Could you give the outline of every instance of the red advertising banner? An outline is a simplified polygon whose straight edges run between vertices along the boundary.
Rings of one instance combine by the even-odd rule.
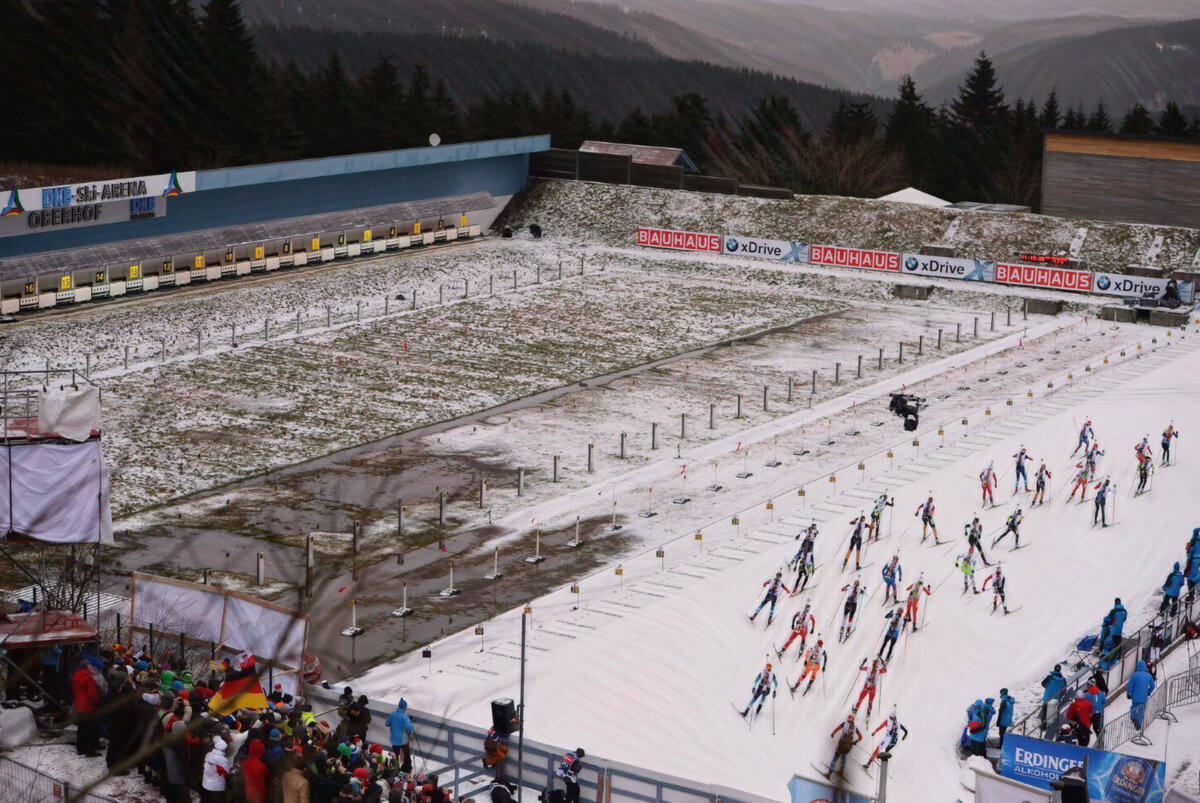
[[[995,281],[999,283],[1022,285],[1080,292],[1092,292],[1092,275],[1091,271],[1056,267],[1020,265],[996,263]]]
[[[700,251],[719,253],[723,252],[722,237],[716,234],[678,231],[644,227],[639,227],[637,231],[637,245],[677,250]]]
[[[884,252],[814,244],[810,250],[810,262],[815,264],[899,272],[901,255],[893,252]]]

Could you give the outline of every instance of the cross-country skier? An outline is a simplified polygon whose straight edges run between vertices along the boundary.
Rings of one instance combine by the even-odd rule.
[[[845,760],[850,751],[862,740],[863,736],[861,732],[855,725],[855,717],[851,713],[846,721],[838,726],[832,731],[831,736],[837,738],[833,759],[829,765],[829,770],[825,774],[828,778],[835,770],[844,774]],[[840,760],[841,768],[837,767]]]
[[[1144,492],[1150,475],[1154,472],[1155,468],[1152,460],[1147,459],[1139,462],[1137,469],[1138,484],[1134,495],[1139,495]]]
[[[858,699],[852,708],[852,712],[856,714],[864,698],[868,700],[866,718],[869,720],[881,675],[887,672],[887,665],[877,658],[872,660],[870,667],[867,666],[866,659],[864,659],[859,669],[867,673],[863,686]]]
[[[1076,491],[1080,491],[1081,501],[1085,501],[1087,486],[1091,478],[1091,472],[1086,463],[1080,465],[1079,469],[1074,478],[1071,492],[1069,496],[1068,501],[1074,498]]]
[[[793,595],[804,588],[811,577],[814,567],[814,558],[815,538],[818,533],[815,520],[806,530],[802,531],[803,539],[797,552],[789,562],[789,567],[795,567],[798,576],[793,584]]]
[[[885,596],[884,603],[885,605],[890,597],[893,602],[898,602],[897,591],[897,584],[902,581],[902,568],[900,564],[898,555],[894,555],[888,564],[885,565],[882,570],[882,578],[885,584]]]
[[[780,590],[791,593],[789,588],[784,585],[781,572],[777,572],[774,577],[764,582],[763,585],[767,590],[762,601],[753,614],[749,617],[751,621],[754,621],[757,615],[768,602],[770,603],[768,625],[773,622],[774,612]]]
[[[1023,519],[1023,512],[1019,505],[1014,512],[1007,517],[1005,530],[993,540],[992,544],[993,548],[1000,541],[1010,533],[1014,534],[1015,548],[1019,548],[1019,527]]]
[[[1172,439],[1179,437],[1179,432],[1174,427],[1172,421],[1163,432],[1161,442],[1162,458],[1161,465],[1169,464],[1170,460],[1170,451]]]
[[[889,506],[894,506],[894,498],[889,499],[886,493],[882,493],[875,501],[870,517],[870,522],[868,526],[869,533],[868,540],[878,540],[880,536],[880,529],[885,508]]]
[[[985,578],[981,589],[986,592],[989,582],[992,582],[993,590],[993,613],[996,609],[999,602],[1006,616],[1009,612],[1007,607],[1005,590],[1006,586],[1006,577],[1002,574],[1001,567],[998,566],[992,574]]]
[[[848,592],[845,599],[843,620],[839,633],[839,643],[853,630],[854,618],[860,597],[866,596],[865,588],[861,586],[860,581],[857,579],[842,588],[842,592]]]
[[[856,566],[856,570],[860,569],[862,542],[863,544],[863,532],[866,527],[866,516],[861,514],[858,518],[850,522],[853,528],[850,538],[849,545],[841,567],[843,571],[846,567],[851,553],[855,553]]]
[[[1031,459],[1023,445],[1022,445],[1018,453],[1014,454],[1015,464],[1015,473],[1014,494],[1017,493],[1022,482],[1024,483],[1024,491],[1029,492],[1026,464]]]
[[[923,543],[927,535],[927,529],[931,527],[935,540],[935,544],[939,544],[937,529],[933,519],[935,507],[933,497],[929,496],[926,502],[918,506],[915,516],[920,516],[922,521],[922,535],[921,542]]]
[[[1047,485],[1047,479],[1052,477],[1052,473],[1047,467],[1043,459],[1035,476],[1035,490],[1032,505],[1043,504]]]
[[[886,729],[885,735],[870,756],[867,762],[863,764],[864,769],[868,769],[881,752],[891,752],[899,741],[907,738],[908,732],[907,728],[898,722],[896,705],[895,704],[887,719],[873,731],[872,735],[878,734],[882,730]],[[900,731],[903,731],[903,736],[900,736]]]
[[[1086,456],[1085,462],[1090,473],[1094,475],[1096,472],[1096,466],[1098,458],[1106,454],[1106,452],[1100,450],[1098,442],[1094,442]]]
[[[815,520],[807,527],[806,527],[796,534],[796,538],[792,539],[798,541],[803,538],[805,541],[812,540],[816,540],[817,534],[817,523]],[[801,544],[799,545],[803,547],[805,545]]]
[[[796,565],[797,575],[797,579],[793,586],[791,596],[795,596],[801,592],[804,591],[815,570],[813,553],[811,551],[804,557],[802,562]]]
[[[791,623],[792,633],[781,649],[776,651],[781,660],[793,641],[799,636],[800,642],[797,658],[802,657],[805,649],[805,644],[808,633],[815,629],[815,619],[811,613],[811,605],[806,602],[803,609],[795,613]]]
[[[794,693],[807,676],[808,682],[804,694],[811,688],[817,676],[818,671],[824,672],[827,667],[827,655],[823,645],[823,640],[818,639],[816,645],[810,647],[805,655],[803,671],[794,685],[789,686],[790,692]]]
[[[926,596],[931,595],[931,586],[923,582],[923,572],[918,578],[917,582],[907,587],[907,594],[904,617],[904,622],[911,622],[913,631],[917,631],[917,616],[920,599],[920,593],[924,592]]]
[[[1107,526],[1106,518],[1106,502],[1108,494],[1116,488],[1110,484],[1110,480],[1107,477],[1103,482],[1099,483],[1095,486],[1096,492],[1094,507],[1093,525],[1097,524],[1097,519],[1101,520],[1103,528]]]
[[[1071,456],[1073,457],[1082,447],[1086,454],[1089,443],[1095,436],[1092,426],[1091,420],[1086,420],[1080,431],[1078,444],[1073,451]]]
[[[975,571],[976,567],[975,560],[972,554],[968,553],[967,555],[958,555],[956,558],[955,567],[959,569],[963,575],[963,593],[965,594],[968,589],[968,582],[972,591],[977,594],[980,593],[975,582]]]
[[[1148,441],[1148,436],[1145,436],[1140,443],[1135,445],[1135,456],[1139,464],[1152,459],[1152,451]]]
[[[964,526],[964,532],[967,538],[969,546],[969,554],[975,550],[978,550],[979,554],[985,565],[991,565],[984,554],[982,547],[981,540],[983,529],[978,517],[976,515],[972,522]]]
[[[901,607],[895,607],[885,617],[885,628],[883,641],[878,653],[878,657],[883,660],[890,661],[895,643],[904,627],[904,621]],[[885,659],[883,654],[886,648],[887,654]]]
[[[989,462],[988,466],[980,473],[981,492],[982,496],[981,504],[990,504],[994,506],[994,501],[993,490],[998,484],[998,480],[994,470],[993,463]]]
[[[772,697],[776,693],[778,684],[777,679],[772,669],[772,665],[769,661],[755,679],[752,691],[752,697],[746,708],[740,713],[743,717],[747,716],[751,708],[758,701],[755,716],[760,713],[769,693]]]

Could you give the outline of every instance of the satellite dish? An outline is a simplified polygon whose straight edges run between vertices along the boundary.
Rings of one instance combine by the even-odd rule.
[[[441,141],[440,136],[436,133],[432,133],[429,137],[429,142],[431,146],[435,147],[439,145]]]

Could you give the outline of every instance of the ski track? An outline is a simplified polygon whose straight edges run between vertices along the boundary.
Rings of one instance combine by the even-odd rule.
[[[1178,446],[1182,466],[1156,474],[1154,495],[1129,497],[1133,443],[1196,411],[1200,372],[1193,371],[1195,340],[1163,338],[1163,331],[1128,327],[1110,341],[1111,367],[1076,351],[1081,363],[1043,362],[1031,399],[1013,393],[1014,408],[992,402],[992,415],[972,414],[965,428],[950,414],[943,448],[936,434],[920,432],[921,448],[892,434],[891,461],[864,440],[841,453],[842,464],[865,458],[867,471],[845,470],[864,489],[849,495],[810,469],[806,497],[751,485],[742,493],[711,494],[721,517],[705,518],[713,505],[697,504],[652,522],[658,529],[621,560],[625,576],[615,577],[612,565],[578,580],[585,593],[578,607],[566,587],[535,600],[531,644],[550,652],[527,663],[527,721],[530,738],[552,743],[583,743],[598,756],[638,764],[652,754],[656,770],[783,800],[792,774],[813,777],[808,761],[823,761],[833,750],[828,733],[848,712],[863,676],[857,668],[881,643],[884,608],[864,602],[847,643],[836,643],[844,586],[854,574],[838,572],[850,530],[849,517],[885,489],[897,500],[883,521],[893,537],[863,550],[900,553],[906,587],[923,571],[929,584],[948,583],[921,603],[925,620],[916,637],[902,636],[876,699],[872,726],[895,704],[910,733],[891,765],[891,792],[900,800],[967,798],[955,750],[967,705],[1006,686],[1018,699],[1018,718],[1040,700],[1039,680],[1084,633],[1093,631],[1117,594],[1130,608],[1130,630],[1151,615],[1154,591],[1181,550],[1193,523],[1184,506],[1165,503],[1195,491],[1185,441]],[[1046,505],[1026,510],[1020,551],[1002,550],[1011,616],[990,616],[990,601],[973,606],[959,594],[954,558],[959,529],[978,511],[978,470],[992,460],[1002,472],[1022,443],[1054,470]],[[422,708],[487,728],[487,700],[515,692],[516,666],[494,677],[466,678],[441,672],[437,664],[478,663],[477,641],[468,631],[436,642],[433,679],[417,653],[367,671],[353,685],[373,697],[420,699]],[[744,707],[753,679],[769,655],[781,684],[794,682],[801,671],[793,650],[780,662],[772,650],[787,637],[791,615],[809,598],[829,656],[829,670],[806,697],[776,699],[776,736],[766,727],[747,731],[729,706]],[[1097,471],[1118,481],[1117,524],[1103,530],[1090,527],[1092,506],[1063,505],[1066,467],[1082,417],[1090,417],[1107,452]],[[771,628],[745,621],[762,598],[762,585],[795,552],[794,534],[816,517],[822,523],[816,546],[819,568],[804,595],[781,599]],[[687,459],[704,459],[746,443],[787,436],[823,417],[843,415],[851,402],[841,399],[715,441]],[[918,383],[974,382],[958,354],[952,381],[949,365],[928,364],[885,384],[907,383],[915,393],[933,394]],[[607,617],[565,644],[550,633],[614,605],[632,591],[654,592],[618,618]],[[910,513],[933,491],[943,547],[924,547]],[[615,480],[618,494],[669,475],[676,461],[657,461]],[[996,507],[979,511],[987,539],[999,531],[1017,500],[1005,495],[1003,477]],[[512,638],[520,618],[513,610],[487,623],[489,631]],[[537,509],[542,520],[573,510],[570,493]],[[874,564],[861,572],[869,596],[883,583]],[[848,785],[867,795],[869,780],[851,768]],[[773,512],[745,504],[756,497],[775,499]],[[665,573],[652,549],[664,542],[667,556]],[[718,552],[734,550],[739,560],[710,561]],[[694,756],[715,754],[723,760],[696,765]],[[1006,345],[996,341],[972,351],[1002,351]],[[1136,526],[1147,515],[1155,516],[1153,530]],[[1033,331],[1025,339],[1026,350],[1037,350]],[[690,535],[703,528],[705,540],[697,546]],[[994,569],[980,565],[978,584]],[[740,511],[740,528],[730,526],[730,516]],[[780,487],[779,475],[759,472]]]

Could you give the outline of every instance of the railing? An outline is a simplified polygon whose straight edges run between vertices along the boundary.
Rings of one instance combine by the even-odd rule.
[[[1108,695],[1111,699],[1122,692],[1129,677],[1136,669],[1137,662],[1144,659],[1157,632],[1166,632],[1170,634],[1167,644],[1161,648],[1161,655],[1165,657],[1183,641],[1183,624],[1200,613],[1200,595],[1188,602],[1185,594],[1180,600],[1175,616],[1156,616],[1132,634],[1124,637],[1119,646],[1108,655],[1080,660],[1084,665],[1067,678],[1067,686],[1057,697],[1057,704],[1049,703],[1044,727],[1039,726],[1039,710],[1035,709],[1013,725],[1009,732],[1039,738],[1054,739],[1063,713],[1074,697],[1075,691],[1087,688],[1103,659],[1110,665],[1101,671],[1109,688]],[[1200,660],[1193,656],[1188,665]]]
[[[582,800],[595,799],[597,786],[603,781],[605,800],[614,803],[714,803],[768,803],[769,799],[726,787],[684,779],[605,759],[589,752],[584,762],[585,768],[579,777]],[[414,768],[427,774],[438,773],[440,784],[450,788],[455,799],[485,788],[492,782],[495,772],[482,766],[484,728],[464,724],[408,708],[416,730],[416,737],[412,743]],[[565,750],[575,749],[574,743],[557,747],[536,742],[525,738],[520,761],[523,788],[539,790],[563,785],[553,773]],[[392,709],[373,704],[368,707],[372,716],[368,738],[377,743],[390,744],[390,737],[383,724]],[[516,782],[518,774],[517,736],[509,739],[510,752],[503,765],[505,781]],[[336,698],[330,693],[310,687],[308,696],[316,709],[336,706]]]
[[[0,803],[120,803],[113,798],[89,792],[82,793],[74,791],[69,783],[55,778],[4,756],[0,756]]]
[[[1143,745],[1151,744],[1143,732],[1150,722],[1159,717],[1175,719],[1169,712],[1172,708],[1200,701],[1200,669],[1191,669],[1173,676],[1158,685],[1146,702],[1142,718],[1142,727],[1137,727],[1128,711],[1104,725],[1096,744],[1098,749],[1111,750],[1128,741]]]

